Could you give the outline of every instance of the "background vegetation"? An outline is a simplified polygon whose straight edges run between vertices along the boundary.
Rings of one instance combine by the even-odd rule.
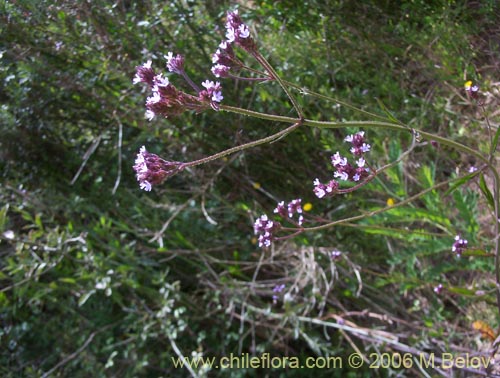
[[[171,358],[269,352],[274,356],[346,356],[354,351],[371,352],[488,353],[498,326],[493,258],[467,255],[458,260],[451,251],[454,236],[461,233],[478,250],[492,250],[493,220],[475,180],[449,194],[437,189],[414,203],[352,225],[299,236],[264,253],[256,246],[251,227],[256,217],[275,208],[276,202],[300,197],[314,206],[310,212],[333,220],[383,207],[389,200],[397,202],[477,164],[472,158],[425,141],[404,161],[366,187],[351,194],[320,201],[312,193],[312,179],[330,177],[329,155],[346,148],[343,137],[359,130],[301,130],[277,142],[186,171],[148,193],[139,190],[131,165],[141,145],[165,158],[187,162],[278,131],[282,125],[220,112],[208,112],[149,122],[144,119],[145,91],[131,83],[137,66],[151,58],[157,68],[164,66],[163,54],[172,51],[185,55],[187,70],[197,83],[210,77],[211,55],[223,37],[224,12],[237,7],[258,41],[261,51],[285,79],[384,116],[384,107],[407,125],[456,140],[482,151],[488,150],[484,117],[487,113],[494,128],[498,128],[500,14],[497,1],[404,1],[395,6],[393,1],[256,1],[252,2],[194,1],[0,1],[0,102],[0,374],[5,377],[57,376],[86,377],[189,376],[189,370],[174,369]],[[273,114],[292,115],[287,99],[276,84],[250,84],[225,80],[223,103]],[[382,130],[368,130],[372,162],[379,166],[397,158],[411,143],[410,136]],[[358,120],[361,116],[350,109],[304,95],[300,98],[308,118],[326,120]],[[193,369],[201,376],[311,376],[311,370],[210,370],[206,368]],[[485,112],[465,96],[462,84],[468,79],[480,84]],[[380,369],[379,376],[439,375],[439,370],[416,368],[408,369]],[[317,370],[317,376],[373,376],[365,363],[365,369]],[[286,284],[287,297],[272,303],[274,285]],[[332,250],[342,251],[341,260],[330,259]],[[439,296],[433,290],[439,283],[446,288]],[[327,324],[340,324],[351,328],[333,328]]]

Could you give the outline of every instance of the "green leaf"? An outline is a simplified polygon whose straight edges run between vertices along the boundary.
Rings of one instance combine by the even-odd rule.
[[[494,198],[485,181],[483,173],[481,173],[480,176],[480,180],[479,184],[480,188],[486,199],[491,209],[494,210],[495,206],[494,205]]]
[[[1,208],[0,211],[0,232],[2,232],[4,231],[7,220],[7,214],[9,206],[7,203],[6,205]]]
[[[457,287],[448,287],[447,290],[452,293],[460,295],[469,297],[472,296],[476,296],[476,291],[478,290],[473,289],[469,289]]]
[[[490,155],[492,156],[496,151],[500,134],[500,128],[497,128],[497,130],[493,139],[493,142],[491,148]]]
[[[95,292],[95,290],[91,290],[83,295],[79,298],[78,303],[79,307],[83,306],[86,302]]]
[[[74,278],[68,277],[61,277],[63,278],[59,278],[58,281],[66,283],[75,284],[76,284],[76,280]]]
[[[378,98],[376,98],[376,100],[384,113],[386,114],[387,118],[393,122],[400,124],[402,123],[397,119],[395,117],[387,108],[382,101]]]
[[[450,194],[456,190],[459,187],[463,185],[468,182],[477,175],[477,173],[473,173],[459,179],[452,184],[450,186],[448,190],[444,193],[444,197],[448,196]]]
[[[490,257],[494,255],[492,254],[480,249],[466,249],[468,250],[464,251],[463,256],[471,256],[486,257]]]

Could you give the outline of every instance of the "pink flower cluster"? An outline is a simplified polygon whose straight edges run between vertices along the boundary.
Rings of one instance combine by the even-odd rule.
[[[332,166],[337,170],[333,173],[335,179],[331,180],[326,184],[320,182],[318,178],[313,181],[314,187],[313,191],[318,198],[322,198],[335,195],[339,190],[339,183],[336,179],[354,182],[359,182],[366,178],[369,174],[369,170],[366,166],[365,168],[366,162],[363,156],[365,153],[370,151],[371,146],[365,142],[364,133],[363,131],[348,136],[343,140],[352,144],[350,151],[354,156],[359,157],[356,161],[356,166],[351,165],[348,160],[337,152],[331,157]]]
[[[295,199],[290,202],[285,206],[285,202],[281,201],[274,210],[274,212],[284,218],[289,220],[293,222],[293,218],[294,214],[298,214],[298,219],[297,224],[302,226],[303,220],[303,212],[301,204],[302,199],[298,198],[300,199]]]
[[[278,284],[280,285],[276,285],[273,289],[273,293],[272,300],[273,298],[273,303],[276,304],[279,298],[279,294],[281,294],[285,288],[286,287],[285,284]]]
[[[267,215],[263,215],[257,219],[254,224],[254,234],[259,235],[258,239],[258,243],[259,247],[270,247],[271,243],[273,239],[273,233],[281,228],[281,223],[270,220]]]
[[[462,239],[459,234],[455,236],[455,241],[452,246],[452,252],[456,253],[457,257],[461,257],[462,254],[467,248],[468,241],[466,239]]]
[[[227,13],[226,30],[226,40],[220,43],[219,47],[216,52],[212,56],[212,62],[214,65],[211,70],[216,77],[228,77],[230,69],[236,69],[242,65],[240,61],[236,58],[232,45],[234,43],[241,47],[245,50],[251,52],[255,49],[255,42],[251,36],[248,26],[244,24],[236,9],[235,11]]]
[[[136,74],[133,80],[134,85],[141,82],[148,84],[152,89],[152,95],[147,98],[146,103],[146,118],[151,121],[157,114],[165,117],[174,116],[182,113],[187,110],[193,110],[199,112],[211,108],[215,110],[219,110],[219,104],[223,99],[221,87],[220,83],[207,80],[202,83],[204,90],[200,90],[187,76],[184,70],[184,58],[180,55],[175,56],[170,51],[165,57],[167,61],[166,65],[169,72],[177,73],[185,78],[197,92],[197,96],[192,95],[179,90],[161,73],[157,74],[152,67],[152,63],[150,59],[143,65],[136,67]]]
[[[138,154],[133,167],[136,173],[137,180],[139,181],[140,187],[146,191],[151,191],[153,185],[159,184],[167,178],[172,176],[180,171],[184,168],[183,163],[177,162],[170,162],[160,158],[160,157],[155,154],[148,152],[144,146],[142,146]]]

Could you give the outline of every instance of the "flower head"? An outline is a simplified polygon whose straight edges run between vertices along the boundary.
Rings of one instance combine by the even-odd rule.
[[[219,110],[219,104],[223,99],[221,86],[220,82],[215,82],[207,80],[202,83],[203,87],[207,89],[200,91],[199,96],[199,100],[202,102],[206,102],[210,103],[210,106],[215,110]]]
[[[168,52],[168,54],[163,56],[167,61],[166,65],[169,71],[169,72],[173,72],[178,74],[182,74],[184,71],[184,58],[182,55],[178,54],[174,57],[173,53],[172,52]]]
[[[339,183],[335,180],[331,180],[328,184],[324,184],[319,181],[320,180],[316,178],[313,183],[314,184],[314,188],[313,190],[315,195],[319,198],[321,198],[335,195],[337,192],[339,187]]]
[[[212,108],[218,111],[218,103],[223,100],[220,84],[211,82],[209,88],[198,93],[198,97],[177,89],[163,74],[156,74],[151,67],[151,60],[146,63],[137,67],[137,72],[133,82],[136,83],[142,82],[146,83],[152,88],[152,92],[146,101],[146,111],[145,116],[148,120],[152,120],[157,114],[166,117],[178,115],[188,110],[192,110],[199,112]],[[178,54],[175,58],[171,52],[166,56],[169,69],[175,72],[182,72],[183,68],[183,57]]]
[[[152,62],[153,61],[149,60],[147,62],[140,66],[136,66],[136,75],[134,76],[133,83],[134,84],[141,82],[147,83],[148,85],[153,86],[154,84],[154,78],[156,75],[153,69],[151,68]]]
[[[281,223],[270,220],[267,215],[263,215],[257,219],[254,224],[254,234],[259,235],[258,239],[258,243],[259,247],[270,247],[271,243],[273,239],[273,233],[281,228]]]
[[[473,85],[473,82],[471,81],[467,81],[464,85],[465,90],[467,95],[471,97],[473,99],[478,99],[479,95],[479,88],[477,85]]]
[[[230,68],[231,67],[220,64],[215,64],[211,69],[211,70],[215,77],[228,77],[229,75]]]
[[[273,297],[273,303],[276,304],[279,297],[278,294],[279,294],[285,289],[285,285],[283,284],[278,284],[280,285],[276,285],[273,289],[273,294],[272,299]]]
[[[461,239],[460,235],[456,235],[455,237],[455,241],[452,246],[452,252],[455,252],[457,256],[457,257],[461,257],[462,254],[467,248],[468,241],[464,239]]]
[[[244,49],[248,51],[251,51],[255,49],[255,43],[250,34],[250,31],[247,25],[243,23],[242,19],[239,15],[237,10],[227,13],[226,26],[226,38],[228,43],[236,43]]]
[[[287,216],[287,212],[286,207],[284,201],[282,201],[278,203],[276,208],[275,208],[273,212],[280,215],[280,216],[285,217]]]
[[[298,219],[298,225],[302,225],[303,221],[303,217],[302,214],[303,212],[301,204],[301,198],[290,201],[285,207],[285,202],[281,201],[274,210],[274,213],[278,214],[282,217],[286,219],[292,220],[295,213],[299,214]]]
[[[369,144],[365,143],[364,133],[365,132],[361,131],[357,133],[352,135],[347,136],[344,140],[348,142],[352,143],[353,147],[351,147],[350,151],[356,156],[361,156],[365,153],[370,151],[371,147]]]
[[[133,167],[136,173],[137,180],[139,180],[140,188],[147,191],[151,191],[153,185],[159,184],[167,178],[172,176],[182,170],[184,167],[183,163],[165,161],[155,154],[148,152],[144,146],[142,146],[137,156]]]
[[[439,295],[442,291],[443,290],[443,286],[442,284],[438,284],[435,288],[434,286],[434,289],[433,289],[435,293]]]

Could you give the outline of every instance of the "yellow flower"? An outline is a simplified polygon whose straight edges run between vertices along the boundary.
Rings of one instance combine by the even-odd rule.
[[[473,82],[469,80],[470,81],[466,81],[464,85],[465,90],[470,90],[472,86]]]
[[[261,184],[257,182],[254,182],[253,184],[253,188],[255,189],[259,189],[261,188]]]
[[[309,203],[305,203],[303,206],[303,210],[307,212],[311,210],[313,206],[312,204],[308,202]]]
[[[387,206],[393,206],[395,204],[395,200],[392,198],[388,198],[386,202]]]

